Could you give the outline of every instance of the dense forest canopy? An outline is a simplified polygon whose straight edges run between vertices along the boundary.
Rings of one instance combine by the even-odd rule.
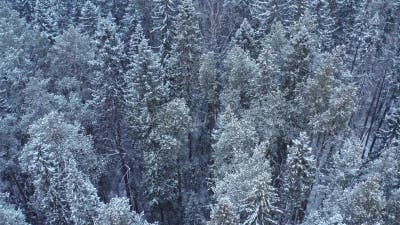
[[[0,224],[11,225],[151,225],[269,225],[273,224],[336,225],[400,225],[400,0],[83,0],[0,0]]]

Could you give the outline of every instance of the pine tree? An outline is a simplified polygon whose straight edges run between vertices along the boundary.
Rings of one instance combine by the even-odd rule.
[[[89,0],[87,0],[83,6],[81,10],[79,21],[80,28],[81,32],[90,36],[94,35],[97,29],[97,26],[99,22],[100,18],[100,12],[98,7]]]
[[[310,4],[310,11],[316,22],[318,36],[320,40],[321,44],[322,50],[327,50],[327,51],[331,50],[334,46],[333,34],[335,30],[335,24],[334,17],[333,19],[329,1],[325,0],[321,1],[312,1]]]
[[[54,45],[50,51],[49,57],[53,59],[49,69],[51,74],[51,80],[52,86],[51,90],[53,93],[65,96],[65,98],[70,99],[76,94],[80,101],[83,103],[91,96],[88,88],[90,75],[93,71],[91,69],[90,63],[94,58],[94,53],[89,38],[80,34],[75,28],[70,28],[61,35],[57,37]]]
[[[154,121],[155,116],[161,106],[165,102],[166,90],[162,83],[161,70],[157,55],[153,52],[148,44],[147,39],[143,39],[136,48],[138,48],[133,60],[134,65],[129,66],[132,68],[128,73],[128,89],[126,97],[128,102],[129,110],[129,120],[132,130],[138,138],[145,140],[148,136]]]
[[[237,215],[232,211],[231,204],[226,200],[224,200],[219,203],[216,208],[215,211],[212,212],[211,219],[207,224],[210,225],[235,225],[237,224],[239,219]]]
[[[236,30],[235,36],[233,40],[233,44],[241,48],[245,51],[248,52],[254,59],[258,54],[257,43],[255,39],[255,32],[253,28],[251,26],[247,19],[244,19],[241,25],[237,31]]]
[[[305,133],[300,133],[299,139],[293,140],[293,145],[288,147],[288,157],[284,174],[283,189],[285,198],[280,199],[285,204],[284,210],[286,222],[301,223],[304,218],[308,199],[314,180],[315,172],[316,168],[314,160],[311,154],[311,149],[309,146],[309,139]]]
[[[287,93],[286,97],[288,101],[289,100],[293,100],[296,95],[296,89],[300,83],[306,81],[308,77],[312,76],[312,66],[316,51],[315,46],[315,41],[316,39],[314,35],[314,23],[307,12],[301,19],[301,20],[292,27],[290,33],[290,45],[292,46],[292,50],[289,54],[285,62],[283,70],[283,74],[281,86],[281,90]]]
[[[16,209],[16,207],[12,204],[8,203],[6,199],[10,196],[1,193],[0,196],[0,219],[4,225],[28,225],[28,224],[23,213],[20,209]]]
[[[280,9],[282,9],[281,14],[281,21],[285,26],[289,26],[292,25],[301,20],[301,17],[303,17],[308,9],[309,8],[309,4],[307,0],[285,0],[281,2],[280,3]]]
[[[364,223],[371,224],[383,224],[382,214],[386,204],[384,200],[383,192],[382,192],[379,178],[373,177],[369,177],[368,179],[357,184],[352,188],[345,190],[344,195],[345,202],[342,211],[344,215],[344,223],[349,224],[360,224]]]
[[[133,33],[137,32],[136,27],[140,24],[139,21],[136,3],[135,1],[129,1],[128,3],[127,1],[127,6],[124,10],[124,14],[122,18],[120,27],[121,39],[122,41],[125,45],[125,52],[128,52],[130,39]]]
[[[215,175],[217,177],[222,177],[231,170],[234,157],[235,151],[249,151],[255,147],[259,141],[256,131],[250,122],[242,119],[238,119],[236,115],[228,108],[221,116],[220,123],[217,127],[218,127],[214,134],[214,139],[217,141],[212,145],[213,151],[214,149],[213,155]]]
[[[175,19],[177,9],[173,0],[155,0],[156,7],[155,14],[156,19],[155,22],[156,26],[155,30],[158,31],[161,45],[160,46],[160,62],[163,68],[165,68],[167,63],[170,58],[173,47],[173,43],[177,32],[176,27],[177,23]]]
[[[275,188],[271,184],[271,170],[263,152],[266,145],[262,144],[255,148],[254,152],[250,153],[243,149],[237,149],[233,150],[234,154],[232,162],[231,170],[228,170],[224,167],[217,167],[220,173],[225,173],[225,176],[221,178],[217,178],[215,186],[213,190],[217,198],[218,203],[223,204],[226,198],[228,199],[232,206],[233,212],[244,216],[243,224],[275,224],[273,217],[275,213],[279,212],[276,206],[277,200],[277,196]]]
[[[224,12],[223,16],[225,19],[224,24],[226,24],[227,28],[227,33],[232,34],[236,31],[245,18],[249,21],[252,22],[251,17],[252,0],[228,0],[223,2]]]
[[[237,113],[249,108],[251,102],[254,97],[252,94],[251,86],[251,82],[257,74],[259,69],[255,61],[250,58],[249,54],[242,49],[236,46],[234,46],[228,53],[225,60],[225,64],[226,72],[224,80],[228,84],[224,92],[221,96],[222,101],[225,106],[229,105],[235,113]]]
[[[46,217],[46,224],[62,224],[75,222],[79,221],[80,224],[90,224],[93,218],[97,213],[97,208],[99,200],[95,189],[86,175],[90,176],[92,181],[96,181],[99,171],[98,167],[102,164],[94,152],[91,139],[83,134],[81,130],[77,124],[69,124],[64,121],[63,115],[52,112],[42,119],[38,120],[30,126],[29,132],[30,138],[27,144],[25,145],[20,157],[20,163],[22,168],[32,177],[35,190],[32,202],[36,208],[42,210]]]
[[[59,31],[57,25],[57,15],[58,17],[55,7],[56,5],[54,1],[42,0],[36,0],[36,2],[34,10],[34,12],[35,10],[33,23],[38,27],[40,31],[44,32],[44,33],[51,42],[54,42],[55,37],[58,35]]]
[[[253,19],[257,21],[258,26],[258,30],[263,31],[267,30],[269,26],[274,22],[272,21],[281,21],[280,15],[282,10],[280,6],[279,2],[283,2],[285,1],[264,0],[254,0],[252,4],[251,11],[251,12]]]
[[[124,56],[123,51],[123,47],[116,32],[116,26],[110,13],[107,18],[101,20],[96,33],[96,44],[98,49],[96,53],[97,57],[94,66],[96,71],[93,83],[93,92],[94,98],[91,104],[95,113],[95,134],[96,148],[103,153],[114,154],[118,156],[117,160],[121,167],[121,175],[124,180],[125,190],[127,197],[130,201],[132,208],[138,211],[137,204],[134,204],[135,199],[133,198],[132,189],[129,178],[129,166],[127,157],[126,134],[127,127],[126,122],[126,107],[125,92],[127,87],[126,80],[126,75],[123,66],[123,62]]]
[[[199,81],[201,97],[202,101],[206,102],[207,108],[207,122],[208,120],[207,127],[211,130],[215,127],[217,112],[218,93],[217,92],[218,84],[217,77],[216,62],[215,55],[212,51],[206,54],[203,54],[199,71]]]
[[[278,56],[279,52],[276,52],[273,48],[270,43],[267,42],[263,44],[263,47],[257,59],[257,62],[260,70],[251,82],[254,89],[254,93],[260,99],[264,97],[269,93],[273,91],[277,90],[280,74],[281,76],[281,68],[279,65],[279,60]]]
[[[314,70],[314,76],[307,79],[304,83],[299,86],[299,92],[303,92],[295,98],[298,115],[296,117],[299,124],[304,123],[303,127],[308,127],[307,130],[316,134],[338,133],[347,128],[348,122],[356,104],[355,88],[348,80],[350,76],[349,72],[344,68],[343,63],[336,50],[332,54],[324,53],[319,56],[318,64]]]
[[[201,55],[201,49],[200,45],[201,37],[198,21],[192,0],[184,0],[178,8],[177,25],[177,33],[174,47],[173,48],[173,53],[174,57],[171,61],[170,68],[171,72],[169,72],[168,82],[172,97],[182,97],[187,100],[189,107],[193,107],[194,100],[192,95],[198,81],[199,63]]]
[[[67,29],[70,27],[74,26],[78,15],[78,4],[77,6],[78,0],[71,0],[69,1],[60,1],[56,2],[56,8],[57,20],[56,22],[58,30],[62,31]]]
[[[128,198],[119,198],[115,197],[110,200],[110,202],[101,206],[99,210],[99,214],[95,221],[95,225],[112,225],[116,224],[121,225],[152,225],[146,221],[143,214],[139,214],[130,211],[130,206]]]
[[[363,145],[355,133],[350,133],[343,142],[345,143],[330,157],[328,162],[324,166],[320,168],[319,182],[314,184],[315,193],[310,198],[311,204],[309,204],[310,207],[309,212],[303,223],[315,225],[327,223],[328,224],[340,223],[344,224],[344,214],[342,209],[345,198],[343,193],[344,189],[352,187],[360,175],[364,161],[361,157],[363,149]]]
[[[151,131],[149,139],[150,144],[149,149],[144,152],[145,171],[145,184],[147,188],[145,195],[151,209],[153,219],[157,219],[162,223],[181,223],[182,219],[180,213],[182,209],[183,188],[182,179],[184,171],[183,160],[188,157],[184,150],[187,143],[187,136],[191,123],[191,119],[189,115],[189,109],[183,99],[175,99],[164,104],[158,111],[154,121],[155,125]],[[171,215],[175,215],[174,221],[168,221]]]

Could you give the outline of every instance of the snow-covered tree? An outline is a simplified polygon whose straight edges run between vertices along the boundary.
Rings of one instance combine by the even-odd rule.
[[[328,0],[319,1],[321,0],[313,0],[310,4],[310,11],[316,23],[318,36],[319,37],[322,50],[331,50],[334,46],[333,33],[335,30],[335,22],[333,16],[332,18],[331,5]]]
[[[177,9],[174,0],[155,0],[154,3],[156,4],[155,9],[155,14],[156,20],[155,22],[156,26],[155,30],[159,33],[160,45],[160,61],[161,65],[165,68],[167,61],[170,59],[173,46],[173,42],[177,32],[176,29],[177,23],[175,19]]]
[[[251,25],[250,24],[247,19],[244,19],[241,25],[238,30],[237,30],[233,39],[233,44],[241,48],[245,51],[249,53],[253,58],[257,56],[258,51],[257,46],[258,48],[257,42],[255,39],[256,37],[255,32]]]
[[[361,173],[364,161],[361,157],[363,149],[362,143],[354,133],[350,133],[343,142],[343,145],[329,158],[329,162],[324,165],[320,170],[319,177],[319,182],[314,184],[313,190],[309,205],[310,209],[308,209],[309,213],[304,221],[305,224],[318,224],[343,223],[344,215],[341,208],[343,207],[343,190],[352,187]]]
[[[258,25],[260,31],[265,31],[271,25],[273,21],[281,21],[281,13],[282,9],[280,7],[283,1],[265,0],[253,0],[251,10],[252,17],[257,21]]]
[[[96,32],[100,17],[100,12],[98,7],[89,0],[87,0],[83,6],[80,13],[79,23],[81,32],[90,36],[93,36]]]
[[[12,204],[8,203],[7,200],[8,195],[4,194],[0,194],[0,219],[4,225],[28,225],[28,224],[23,213],[20,209],[16,209],[16,207]]]
[[[32,202],[37,209],[42,210],[46,217],[46,224],[78,222],[80,224],[90,224],[93,219],[97,214],[97,207],[99,203],[96,190],[89,180],[96,181],[102,163],[96,156],[92,146],[92,140],[82,132],[81,128],[76,124],[69,124],[65,122],[62,114],[52,112],[30,126],[29,132],[30,138],[28,142],[24,147],[20,157],[20,162],[21,166],[26,172],[32,176],[33,184],[35,189]]]
[[[299,124],[304,123],[303,127],[310,127],[306,129],[315,134],[321,135],[328,133],[338,133],[346,129],[350,117],[354,110],[356,103],[356,88],[349,82],[350,74],[344,67],[338,52],[334,51],[331,55],[326,53],[320,55],[318,63],[315,67],[314,71],[315,75],[307,79],[299,88],[301,92],[295,99],[297,109],[299,114],[296,118]]]
[[[57,25],[57,21],[56,2],[52,0],[51,1],[45,0],[36,0],[36,2],[34,10],[34,19],[33,23],[38,27],[40,31],[44,32],[44,33],[48,38],[51,42],[53,42],[55,37],[58,35],[59,31]]]
[[[136,27],[140,24],[139,21],[137,9],[136,1],[127,1],[127,5],[124,10],[124,14],[122,18],[120,27],[121,39],[129,49],[129,41],[131,36],[135,31],[136,33]],[[127,52],[127,49],[124,51]]]
[[[158,111],[154,120],[155,125],[151,131],[149,138],[150,146],[144,153],[145,172],[146,198],[152,211],[152,218],[160,220],[163,223],[172,223],[172,221],[168,222],[168,220],[173,219],[179,223],[181,214],[179,215],[182,205],[182,179],[184,171],[183,160],[188,157],[185,150],[187,143],[187,135],[190,130],[191,123],[191,119],[189,115],[189,109],[186,104],[184,99],[175,99],[164,104]],[[165,218],[165,215],[176,215],[176,217]]]
[[[255,148],[254,152],[247,152],[242,149],[235,149],[233,159],[231,170],[226,170],[222,167],[220,167],[221,172],[226,175],[222,178],[217,178],[215,186],[213,190],[216,196],[218,204],[222,205],[227,198],[231,204],[234,213],[238,215],[243,215],[242,222],[244,224],[252,225],[257,224],[274,224],[275,222],[273,218],[274,214],[278,213],[279,211],[276,206],[277,200],[277,196],[275,188],[271,184],[271,171],[268,160],[265,157],[265,143]]]
[[[127,140],[127,121],[126,108],[127,104],[125,94],[127,89],[126,76],[126,72],[123,66],[123,58],[124,60],[123,48],[116,30],[114,19],[110,13],[107,17],[101,20],[95,36],[96,40],[97,49],[95,61],[93,62],[95,70],[95,76],[93,80],[93,88],[92,92],[94,97],[91,103],[91,105],[94,110],[95,122],[95,130],[94,135],[96,147],[100,152],[118,156],[116,160],[120,165],[121,171],[121,175],[124,181],[124,187],[127,197],[131,202],[132,207],[138,210],[133,198],[132,189],[129,178],[130,173],[130,169],[127,157],[127,147],[129,143]]]
[[[299,22],[298,22],[291,28],[290,33],[290,45],[292,46],[292,50],[286,58],[285,63],[283,70],[282,80],[281,87],[282,91],[287,92],[286,97],[289,100],[293,100],[297,94],[296,93],[296,89],[300,83],[304,82],[308,77],[312,75],[312,67],[316,51],[315,47],[316,41],[314,33],[314,24],[310,17],[308,13],[306,13]]]
[[[229,51],[225,60],[226,73],[224,78],[227,83],[227,87],[226,88],[221,96],[221,101],[225,106],[229,105],[233,111],[237,113],[242,111],[250,107],[251,101],[254,97],[252,94],[251,86],[251,82],[258,73],[258,67],[255,60],[251,59],[248,53],[247,53],[242,49],[236,46]]]
[[[152,225],[146,221],[143,214],[138,214],[134,212],[131,212],[130,207],[129,200],[126,198],[121,198],[113,197],[108,204],[104,204],[100,207],[98,216],[95,220],[95,224],[98,225]]]
[[[199,65],[201,54],[201,45],[200,47],[201,35],[198,20],[192,0],[184,0],[178,8],[177,24],[175,44],[172,53],[174,57],[170,61],[169,68],[167,73],[168,77],[168,83],[172,97],[184,97],[187,101],[190,108],[195,100],[193,97],[193,92],[197,87],[198,79]]]
[[[285,25],[287,26],[292,25],[298,21],[301,20],[302,16],[305,14],[309,7],[309,1],[305,0],[284,0],[282,1],[278,1],[280,2],[281,16],[281,22]]]
[[[50,68],[51,78],[51,92],[64,96],[68,99],[73,98],[74,93],[83,103],[90,98],[89,86],[90,74],[92,73],[90,63],[94,58],[94,53],[90,41],[86,36],[82,35],[74,28],[70,28],[61,35],[57,37],[54,45],[50,51],[49,57],[53,58]]]
[[[374,177],[370,177],[365,181],[363,181],[357,184],[352,188],[350,188],[344,191],[344,205],[342,209],[345,224],[383,224],[382,215],[384,209],[386,205],[381,187],[379,178]]]
[[[217,92],[218,84],[217,77],[216,62],[215,55],[212,51],[206,54],[203,54],[199,71],[199,77],[200,93],[202,101],[206,102],[207,108],[208,126],[211,130],[215,127],[217,112],[218,93]]]
[[[237,151],[250,151],[256,146],[259,141],[259,137],[258,137],[255,129],[249,121],[243,120],[238,119],[236,115],[228,108],[227,111],[222,114],[220,120],[220,124],[217,125],[217,129],[214,134],[214,138],[217,142],[212,145],[214,151],[213,154],[215,176],[219,177],[223,177],[227,172],[231,171],[232,166],[236,150]]]
[[[223,199],[225,200],[220,200],[220,201],[212,213],[211,218],[211,220],[206,224],[211,225],[223,225],[221,224],[228,225],[235,225],[237,224],[239,219],[237,215],[233,212],[232,207],[228,200]]]
[[[129,108],[128,113],[129,121],[132,130],[138,138],[146,140],[153,126],[155,116],[161,105],[165,102],[166,94],[165,86],[161,83],[163,82],[161,70],[157,55],[153,52],[148,44],[147,39],[143,39],[138,45],[138,50],[133,59],[133,65],[130,65],[131,69],[128,73],[127,81],[128,85],[128,90],[126,93],[126,100],[127,98]]]
[[[283,201],[284,208],[283,209],[285,221],[289,223],[293,222],[296,223],[301,223],[304,218],[308,199],[314,180],[316,167],[314,158],[312,154],[312,150],[309,146],[309,139],[306,134],[301,132],[299,138],[293,141],[293,145],[288,147],[288,157],[283,176],[283,196],[286,196],[279,200]]]

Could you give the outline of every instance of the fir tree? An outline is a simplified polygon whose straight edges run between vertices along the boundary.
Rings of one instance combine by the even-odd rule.
[[[52,112],[30,126],[29,133],[30,137],[29,142],[25,145],[20,157],[20,162],[21,166],[26,172],[32,176],[33,183],[35,190],[32,203],[46,215],[46,224],[63,224],[77,222],[81,224],[91,224],[93,219],[97,214],[97,208],[99,201],[96,191],[89,179],[85,174],[90,175],[95,182],[98,175],[98,163],[100,162],[93,151],[91,139],[83,134],[77,125],[65,123],[62,115]],[[77,206],[77,201],[82,204]]]
[[[0,219],[4,225],[28,225],[28,224],[25,219],[25,217],[23,213],[20,209],[16,209],[16,207],[12,204],[8,203],[6,199],[10,196],[8,196],[3,194],[0,194]]]
[[[177,33],[176,28],[177,25],[174,17],[176,16],[176,8],[175,4],[173,0],[155,0],[156,7],[155,14],[156,20],[155,22],[156,26],[155,30],[158,31],[160,37],[159,37],[161,45],[160,46],[160,60],[161,66],[165,68],[168,61],[171,57],[171,53],[173,48],[173,42]]]
[[[129,200],[125,198],[119,198],[115,197],[110,200],[110,202],[101,206],[99,210],[99,214],[95,221],[95,225],[112,225],[116,224],[121,225],[152,225],[146,221],[143,214],[139,214],[130,211],[130,207]]]
[[[183,188],[182,179],[184,171],[183,160],[188,157],[184,150],[187,143],[187,136],[191,123],[191,119],[189,115],[189,110],[183,99],[175,99],[165,104],[159,109],[155,119],[155,124],[150,134],[149,140],[151,144],[148,150],[144,151],[145,170],[145,182],[147,189],[145,193],[147,200],[152,211],[152,217],[157,219],[164,223],[176,223],[168,220],[163,216],[172,214],[176,215],[174,221],[180,223],[182,215],[178,214],[182,209]]]
[[[201,96],[202,100],[206,103],[207,107],[207,116],[208,126],[211,131],[215,127],[217,112],[218,95],[217,90],[218,86],[216,66],[216,61],[214,52],[210,52],[202,56],[201,65],[199,71],[199,81]]]
[[[241,25],[237,31],[236,30],[235,36],[233,40],[233,44],[241,48],[245,51],[249,53],[253,58],[257,56],[258,51],[257,47],[257,43],[255,39],[255,32],[247,20],[248,19],[244,19]]]
[[[228,84],[226,89],[221,96],[222,101],[226,106],[229,105],[232,109],[236,113],[243,111],[244,109],[248,109],[254,96],[252,94],[251,86],[251,82],[256,76],[258,72],[258,67],[255,61],[250,58],[249,54],[242,49],[236,46],[234,46],[228,53],[225,62],[226,72],[225,76],[225,80]]]
[[[83,6],[81,10],[79,21],[80,28],[81,32],[90,36],[94,35],[97,29],[97,25],[98,25],[100,19],[100,15],[99,8],[89,0],[87,0]]]
[[[55,37],[56,37],[59,32],[57,25],[57,15],[58,17],[55,7],[56,5],[54,1],[40,0],[36,0],[36,2],[34,10],[35,11],[34,15],[34,19],[33,23],[38,27],[40,31],[44,32],[44,33],[51,42],[54,42]]]
[[[95,36],[98,49],[96,53],[97,57],[94,66],[96,71],[93,83],[93,92],[94,98],[91,104],[94,110],[96,119],[95,132],[96,147],[103,153],[114,154],[118,156],[117,160],[121,165],[121,173],[124,180],[126,196],[130,201],[132,207],[137,211],[139,207],[134,202],[129,176],[129,165],[126,156],[127,152],[126,147],[126,108],[125,91],[127,87],[126,80],[126,75],[124,70],[122,61],[124,58],[123,47],[116,32],[116,26],[110,13],[107,18],[101,20]]]
[[[174,57],[171,61],[170,69],[172,70],[169,75],[168,80],[169,85],[172,96],[183,97],[187,100],[189,107],[193,107],[192,105],[195,99],[193,99],[193,90],[195,90],[198,79],[199,62],[201,55],[201,50],[200,46],[201,36],[197,17],[192,0],[184,0],[178,9],[178,16],[177,33],[173,53]]]
[[[293,145],[288,148],[288,157],[284,177],[283,186],[285,198],[280,200],[284,201],[284,212],[286,215],[287,222],[301,223],[304,218],[308,198],[314,181],[315,171],[316,169],[315,162],[311,154],[311,149],[309,146],[309,140],[305,133],[300,133],[299,139],[293,141]]]

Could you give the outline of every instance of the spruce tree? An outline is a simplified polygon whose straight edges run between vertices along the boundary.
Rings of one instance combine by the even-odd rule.
[[[57,25],[57,17],[56,6],[55,1],[40,0],[36,0],[36,2],[34,10],[34,18],[33,23],[37,26],[39,30],[45,34],[48,39],[52,42],[54,42],[55,37],[58,35],[59,31]]]
[[[237,31],[236,32],[233,40],[233,44],[241,48],[245,51],[247,52],[254,58],[258,55],[258,51],[257,47],[258,47],[257,43],[255,39],[255,32],[253,28],[251,26],[247,19],[244,19],[241,25]]]
[[[21,210],[17,209],[15,205],[11,204],[7,201],[8,195],[0,193],[0,219],[4,225],[29,225],[26,221],[25,216]]]
[[[98,7],[89,0],[87,0],[83,6],[80,13],[79,24],[81,32],[90,36],[93,36],[96,32],[100,17],[100,12]]]
[[[110,13],[107,18],[102,19],[99,24],[95,37],[97,47],[96,58],[94,62],[95,76],[93,83],[93,99],[90,106],[94,109],[95,122],[96,120],[94,135],[96,143],[96,147],[100,152],[119,156],[115,160],[120,164],[121,172],[124,182],[124,186],[127,198],[129,199],[132,207],[137,211],[138,207],[134,202],[129,176],[129,163],[127,157],[127,141],[126,104],[125,95],[127,86],[126,81],[126,75],[122,62],[124,58],[123,47],[117,34],[114,19]]]
[[[301,223],[304,219],[307,203],[312,186],[314,182],[316,166],[309,145],[309,139],[305,133],[300,133],[299,138],[293,141],[293,145],[288,148],[288,156],[283,177],[283,192],[285,197],[281,199],[284,206],[285,222],[290,223]]]
[[[34,189],[35,188],[32,202],[36,208],[42,211],[46,217],[46,224],[66,224],[70,223],[91,224],[94,218],[97,214],[97,209],[99,202],[96,190],[89,180],[96,181],[100,168],[98,168],[100,160],[97,158],[92,146],[92,142],[90,138],[84,135],[77,124],[69,124],[64,121],[63,115],[53,112],[52,112],[31,125],[29,131],[30,139],[23,149],[20,158],[21,167],[32,177]]]
[[[201,55],[201,49],[200,45],[201,37],[198,20],[192,0],[184,0],[178,8],[177,25],[177,32],[173,52],[174,58],[170,60],[170,71],[167,72],[168,76],[168,83],[172,97],[182,97],[187,100],[189,107],[192,107],[195,100],[192,95],[198,81],[199,63]]]
[[[156,7],[155,8],[155,14],[154,12],[156,18],[155,22],[156,26],[155,30],[159,33],[160,45],[160,62],[163,68],[165,68],[168,61],[171,56],[171,54],[173,47],[175,38],[177,31],[176,32],[177,27],[177,23],[175,19],[177,9],[175,4],[173,0],[155,0]]]

